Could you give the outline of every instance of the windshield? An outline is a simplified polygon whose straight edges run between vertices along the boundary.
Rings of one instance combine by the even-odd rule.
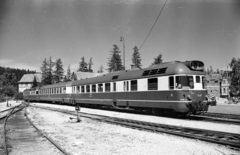
[[[184,87],[189,87],[191,89],[195,88],[194,87],[193,76],[176,76],[176,86],[175,84],[176,89],[182,89]]]

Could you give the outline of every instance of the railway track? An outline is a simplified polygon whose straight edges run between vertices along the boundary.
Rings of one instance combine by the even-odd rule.
[[[240,120],[240,115],[230,114],[216,113],[210,113],[209,112],[201,114],[201,116],[205,116],[215,118],[221,118],[235,120]]]
[[[4,127],[3,136],[4,140],[3,142],[4,150],[4,154],[7,155],[11,154],[16,155],[22,154],[27,155],[32,155],[32,154],[36,155],[49,154],[53,155],[58,154],[68,154],[65,150],[60,148],[57,144],[45,135],[32,124],[27,117],[26,113],[27,112],[22,110],[28,105],[26,104],[22,104],[20,105],[15,107],[11,109],[11,110],[7,116],[4,121]]]
[[[109,123],[128,127],[141,130],[145,130],[160,133],[165,133],[173,135],[195,139],[199,139],[200,140],[214,143],[228,146],[236,150],[240,150],[240,134],[235,134],[231,133],[208,130],[178,126],[169,125],[146,122],[127,119],[118,118],[99,115],[89,114],[80,112],[80,116],[92,119],[94,119],[100,121]],[[45,109],[55,111],[72,115],[76,116],[76,113],[72,111],[55,108],[36,106],[34,105],[33,107]]]
[[[215,122],[227,124],[231,124],[240,125],[240,119],[236,118],[238,117],[232,118],[219,117],[215,116],[217,117],[212,117],[204,114],[202,115],[193,115],[186,117],[187,119],[196,120],[206,121],[211,122]]]

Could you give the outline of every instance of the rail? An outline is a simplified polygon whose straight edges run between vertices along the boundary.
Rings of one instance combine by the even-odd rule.
[[[146,130],[161,133],[167,133],[173,135],[195,139],[199,139],[200,140],[229,146],[233,148],[233,149],[240,150],[240,134],[229,133],[227,132],[223,132],[208,130],[193,128],[178,126],[162,124],[152,123],[146,122],[127,119],[112,117],[99,115],[83,113],[82,112],[80,113],[81,117],[84,117],[97,120],[104,122],[130,127],[135,129]],[[31,105],[31,106],[44,109],[55,111],[72,115],[77,116],[74,112],[67,110],[52,108],[48,107],[36,106]]]

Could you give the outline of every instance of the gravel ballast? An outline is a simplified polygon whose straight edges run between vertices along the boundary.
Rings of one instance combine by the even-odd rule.
[[[108,155],[121,154],[125,155],[132,154],[140,155],[153,154],[196,154],[194,155],[201,154],[239,154],[239,152],[232,150],[227,147],[192,139],[185,138],[164,134],[155,133],[146,131],[142,131],[128,128],[116,125],[108,124],[85,118],[80,118],[83,120],[79,123],[76,123],[76,120],[69,120],[70,115],[60,113],[41,109],[37,108],[29,107],[27,111],[30,118],[38,128],[48,135],[71,154],[99,155],[100,154]],[[72,109],[75,107],[71,107]]]

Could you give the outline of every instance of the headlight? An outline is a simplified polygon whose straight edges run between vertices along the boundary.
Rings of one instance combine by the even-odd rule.
[[[192,100],[190,95],[187,95],[187,98],[190,102]]]

